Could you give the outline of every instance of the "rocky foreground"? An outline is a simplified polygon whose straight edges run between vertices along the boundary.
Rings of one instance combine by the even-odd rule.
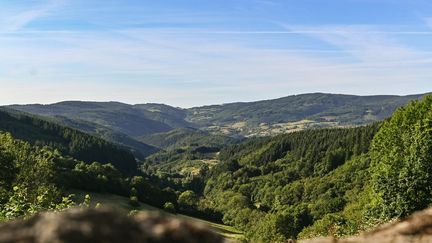
[[[414,214],[407,219],[380,227],[357,237],[354,237],[342,239],[326,238],[301,241],[301,243],[432,243],[432,208]]]
[[[7,243],[11,242],[30,243],[74,243],[78,242],[107,243],[127,242],[160,243],[217,243],[226,241],[220,235],[208,229],[204,226],[173,218],[168,218],[158,215],[143,213],[130,217],[111,209],[73,209],[59,213],[43,213],[26,220],[11,222],[0,225],[0,243]],[[326,238],[301,241],[301,243],[419,243],[432,243],[432,208],[413,215],[405,220],[387,225],[357,237],[342,239]]]
[[[110,209],[73,209],[59,213],[43,213],[26,220],[12,222],[0,225],[0,243],[7,243],[17,242],[22,243],[83,243],[87,242],[96,243],[132,243],[136,242],[149,243],[166,243],[170,242],[187,243],[219,243],[225,241],[220,235],[213,232],[202,225],[194,224],[179,219],[163,217],[159,215],[144,213],[129,217],[123,213]]]

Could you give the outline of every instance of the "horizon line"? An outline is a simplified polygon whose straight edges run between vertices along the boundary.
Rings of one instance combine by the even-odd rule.
[[[163,103],[150,102],[142,103],[130,103],[122,101],[116,100],[65,100],[51,103],[22,103],[4,104],[0,104],[0,107],[22,106],[31,105],[38,105],[45,106],[54,105],[62,103],[72,102],[93,103],[116,103],[133,106],[140,105],[148,105],[152,104],[159,105],[164,105],[180,109],[190,109],[209,106],[222,106],[231,104],[248,103],[254,103],[259,102],[276,100],[296,96],[300,96],[317,94],[330,95],[350,96],[361,97],[373,97],[382,96],[399,97],[418,96],[422,96],[432,94],[432,90],[424,93],[404,94],[371,94],[363,95],[359,94],[341,93],[319,92],[311,92],[294,94],[280,97],[264,99],[259,100],[243,101],[235,101],[223,103],[209,104],[199,105],[188,107],[184,107]]]

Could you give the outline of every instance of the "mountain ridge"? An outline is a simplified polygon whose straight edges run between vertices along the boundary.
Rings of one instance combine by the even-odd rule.
[[[270,136],[308,129],[365,125],[388,118],[398,108],[413,100],[420,99],[427,94],[399,95],[373,95],[365,96],[316,92],[287,96],[275,99],[262,100],[250,102],[239,102],[217,105],[201,106],[189,108],[181,108],[158,103],[130,104],[114,101],[105,102],[85,101],[64,101],[52,104],[12,105],[7,107],[37,115],[47,116],[60,121],[67,119],[74,122],[69,122],[72,127],[102,136],[118,143],[125,143],[118,138],[119,134],[127,136],[130,144],[133,140],[146,143],[140,138],[184,128],[198,129],[214,135],[237,137]]]
[[[362,97],[399,97],[422,96],[432,94],[432,90],[431,92],[419,93],[402,95],[382,94],[370,94],[366,95],[354,94],[334,93],[328,92],[314,92],[295,94],[280,97],[276,98],[269,98],[257,100],[249,101],[235,101],[223,103],[198,105],[186,108],[178,106],[155,102],[141,103],[127,103],[129,102],[111,100],[107,101],[83,100],[65,100],[52,103],[33,103],[15,104],[1,105],[4,106],[29,106],[27,105],[36,106],[47,106],[60,104],[65,103],[78,103],[82,102],[87,103],[104,104],[111,104],[109,103],[118,104],[131,106],[150,105],[160,105],[178,109],[181,110],[187,110],[195,108],[199,108],[213,106],[222,106],[232,104],[244,104],[261,102],[266,101],[273,101],[282,99],[290,97],[304,96],[311,95],[335,95],[339,96]]]

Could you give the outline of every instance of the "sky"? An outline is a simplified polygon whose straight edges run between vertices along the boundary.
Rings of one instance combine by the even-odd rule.
[[[323,92],[365,95],[386,94],[412,94],[432,92],[432,1],[428,0],[169,0],[0,0],[0,104],[52,103],[65,100],[117,101],[133,104],[153,102],[186,107],[242,101],[250,101],[275,98],[302,93]]]

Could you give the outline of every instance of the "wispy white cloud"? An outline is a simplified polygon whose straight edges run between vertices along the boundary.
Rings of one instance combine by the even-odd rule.
[[[65,4],[65,0],[49,0],[40,6],[31,9],[27,9],[22,11],[13,13],[9,13],[0,18],[0,30],[5,31],[13,32],[21,29],[33,21],[37,19],[48,15],[57,9]]]
[[[430,59],[430,53],[426,53],[400,43],[398,38],[395,38],[395,35],[402,34],[431,34],[431,32],[396,32],[376,29],[380,27],[371,26],[347,25],[343,26],[317,26],[313,27],[301,26],[285,26],[289,30],[302,32],[306,35],[315,38],[332,45],[342,50],[353,57],[359,63],[374,65],[379,66],[399,63],[403,65],[410,63],[415,63],[419,60]]]

